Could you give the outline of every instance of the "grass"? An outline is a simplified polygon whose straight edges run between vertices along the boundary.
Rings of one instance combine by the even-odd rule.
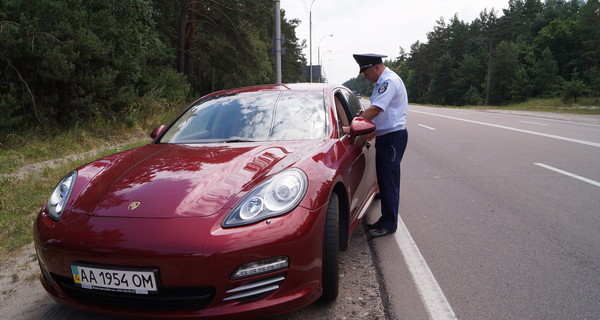
[[[168,103],[162,101],[153,103],[152,112],[136,113],[128,115],[133,121],[126,121],[127,125],[110,121],[97,120],[90,123],[76,125],[72,128],[64,131],[35,128],[16,133],[8,134],[0,139],[0,218],[0,258],[9,256],[18,249],[32,241],[32,224],[40,208],[46,201],[59,180],[73,169],[98,158],[145,144],[151,142],[148,133],[160,124],[167,124],[186,105],[180,102]],[[69,159],[39,170],[28,169],[24,174],[14,175],[25,166],[55,159]],[[71,159],[66,156],[81,154],[85,152],[85,156]]]
[[[7,252],[17,249],[31,241],[31,235],[32,223],[40,207],[47,199],[58,181],[71,170],[97,158],[134,147],[149,142],[151,138],[144,138],[135,130],[112,137],[96,137],[88,131],[81,129],[81,135],[76,135],[74,131],[59,134],[52,138],[45,136],[38,138],[29,137],[28,142],[10,149],[0,149],[0,212],[0,258]],[[73,154],[77,154],[99,148],[100,151],[90,153],[86,156],[71,160],[63,161],[56,165],[44,167],[39,170],[32,168],[27,168],[23,174],[14,175],[16,170],[33,163],[60,158]],[[118,145],[115,147],[107,147],[111,145]]]
[[[509,104],[501,106],[463,106],[459,107],[455,106],[437,106],[435,107],[454,108],[477,109],[490,109],[511,110],[524,111],[543,112],[566,113],[579,114],[596,115],[600,115],[600,98],[581,98],[576,102],[570,102],[569,104],[565,104],[560,98],[552,98],[550,99],[531,99],[524,102]],[[425,104],[428,106],[433,106],[430,104]]]
[[[516,110],[550,112],[564,113],[587,114],[600,114],[600,98],[582,98],[577,101],[567,106],[561,99],[556,98],[554,99],[532,99],[521,103],[509,105],[503,108],[514,110]]]
[[[123,128],[116,130],[115,129],[107,130],[110,134],[103,134],[100,132],[94,132],[84,128],[74,128],[67,131],[57,133],[55,132],[43,132],[35,130],[19,133],[13,133],[6,136],[3,148],[0,149],[0,174],[9,174],[22,167],[29,164],[54,159],[59,159],[72,154],[76,154],[94,149],[106,147],[131,141],[143,139],[145,135],[137,128],[127,129]]]
[[[95,159],[117,152],[135,147],[149,142],[149,139],[144,139],[93,153],[87,156],[66,162],[55,167],[47,167],[38,172],[30,172],[23,177],[5,176],[0,178],[0,192],[3,196],[0,202],[0,251],[9,252],[19,248],[31,241],[32,223],[42,205],[47,199],[57,183],[62,177],[73,169]]]

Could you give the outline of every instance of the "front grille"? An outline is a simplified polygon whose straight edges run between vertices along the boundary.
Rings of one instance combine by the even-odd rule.
[[[82,288],[74,283],[71,278],[65,277],[55,276],[64,292],[71,298],[75,300],[92,302],[96,304],[115,306],[119,307],[170,310],[197,310],[202,309],[209,305],[215,294],[215,287],[193,287],[189,288],[185,287],[160,288],[158,293],[145,295],[128,293],[124,293],[92,290]]]

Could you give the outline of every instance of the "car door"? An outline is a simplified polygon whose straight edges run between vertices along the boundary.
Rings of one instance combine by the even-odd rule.
[[[340,134],[340,140],[345,149],[349,159],[350,165],[346,167],[348,179],[347,183],[347,187],[349,191],[350,209],[350,224],[352,229],[366,211],[366,206],[369,202],[371,196],[376,192],[377,188],[375,165],[375,141],[374,137],[366,136],[360,136],[355,139],[351,139],[349,134],[343,133],[342,126],[349,126],[352,120],[363,108],[354,94],[348,90],[341,88],[335,94],[336,109],[338,116],[338,131]]]

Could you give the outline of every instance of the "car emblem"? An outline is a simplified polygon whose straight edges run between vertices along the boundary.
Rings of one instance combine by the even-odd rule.
[[[132,211],[136,209],[140,206],[141,202],[137,201],[133,201],[135,202],[131,202],[128,207],[129,211]]]

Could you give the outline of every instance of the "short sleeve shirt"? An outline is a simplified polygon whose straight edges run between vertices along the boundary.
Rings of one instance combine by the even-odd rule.
[[[386,68],[374,86],[373,92],[371,96],[371,105],[376,106],[383,110],[372,120],[376,127],[375,135],[379,136],[388,133],[405,129],[407,115],[408,101],[406,89],[402,80],[397,74],[388,68]]]

